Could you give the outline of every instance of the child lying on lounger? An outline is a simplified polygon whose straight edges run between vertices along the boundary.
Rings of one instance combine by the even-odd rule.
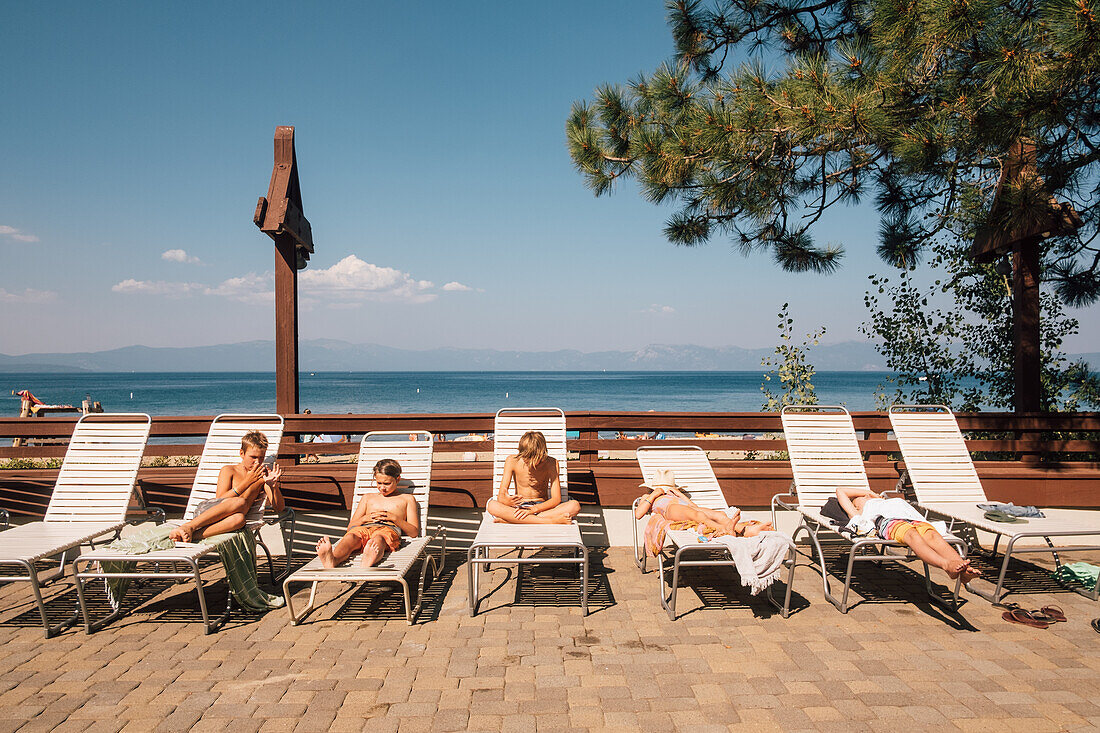
[[[506,459],[498,496],[487,503],[487,511],[498,522],[536,524],[569,524],[579,511],[581,506],[574,500],[562,501],[558,461],[549,456],[545,436],[539,431],[527,431],[518,442],[518,453]],[[514,479],[517,494],[510,494],[509,489]]]
[[[240,452],[241,460],[239,464],[224,466],[219,472],[215,498],[206,500],[197,505],[193,518],[169,532],[169,538],[176,542],[186,542],[242,529],[245,525],[246,515],[262,492],[266,494],[268,506],[275,512],[282,512],[284,505],[283,498],[279,489],[279,481],[282,471],[277,465],[269,469],[263,464],[268,445],[267,437],[261,431],[251,431],[243,436]]]
[[[383,459],[375,464],[373,471],[377,493],[370,492],[365,494],[350,519],[347,533],[333,546],[328,536],[321,537],[316,546],[318,555],[324,568],[335,568],[357,552],[363,551],[361,562],[362,567],[372,567],[378,564],[386,553],[399,549],[401,534],[413,538],[419,534],[419,507],[412,494],[396,494],[402,469],[398,462],[392,459]]]
[[[955,549],[944,540],[943,536],[910,505],[902,499],[886,499],[870,490],[853,488],[838,488],[835,493],[842,508],[861,527],[873,530],[875,535],[885,540],[896,541],[910,548],[919,559],[945,571],[952,580],[962,577],[963,583],[968,583],[982,574],[970,566],[970,561],[961,557]]]
[[[740,509],[735,509],[731,516],[716,510],[701,508],[674,486],[672,480],[661,478],[660,474],[668,472],[659,472],[659,478],[654,481],[662,484],[653,487],[651,492],[641,499],[635,510],[635,519],[640,519],[651,511],[671,522],[691,522],[711,528],[717,536],[724,535],[743,537],[754,537],[765,531],[773,531],[773,523],[754,520],[740,521]]]

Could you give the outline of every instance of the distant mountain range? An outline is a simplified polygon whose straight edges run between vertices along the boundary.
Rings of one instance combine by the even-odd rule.
[[[317,339],[300,341],[300,366],[305,371],[761,371],[761,359],[774,353],[774,348],[706,347],[691,345],[650,345],[635,351],[584,352],[573,350],[535,352],[476,349],[440,348],[424,350],[401,349],[374,344],[355,344],[339,340]],[[134,346],[97,352],[29,354],[14,356],[0,354],[0,371],[11,372],[163,372],[242,371],[269,372],[274,370],[274,341],[251,341],[242,343],[183,348]],[[884,371],[884,361],[869,342],[852,342],[810,347],[808,358],[819,371]],[[1073,355],[1095,365],[1100,363],[1100,353]]]

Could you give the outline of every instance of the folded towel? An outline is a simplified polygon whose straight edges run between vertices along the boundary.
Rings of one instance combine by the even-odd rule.
[[[1008,503],[998,503],[978,504],[977,507],[986,511],[997,511],[1017,517],[1040,518],[1046,517],[1036,506],[1017,506],[1010,502]]]
[[[1100,572],[1100,567],[1086,562],[1075,562],[1058,568],[1053,574],[1056,579],[1064,585],[1071,586],[1075,584],[1080,584],[1087,590],[1091,591],[1096,588]]]
[[[751,595],[755,596],[779,579],[784,560],[788,555],[790,549],[789,538],[779,532],[767,531],[753,537],[742,537],[722,536],[714,539],[714,543],[722,543],[728,547],[743,585],[749,588]]]

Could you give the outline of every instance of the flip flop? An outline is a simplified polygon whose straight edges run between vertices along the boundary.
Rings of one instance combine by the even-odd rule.
[[[1002,614],[1002,618],[1007,621],[1039,629],[1047,629],[1051,624],[1035,617],[1031,612],[1019,608],[1010,611],[1006,611]]]
[[[1048,605],[1043,607],[1038,611],[1047,617],[1049,617],[1054,622],[1065,622],[1068,620],[1060,607],[1053,605]]]
[[[1100,618],[1091,620],[1091,624],[1092,628],[1098,633],[1100,633]]]

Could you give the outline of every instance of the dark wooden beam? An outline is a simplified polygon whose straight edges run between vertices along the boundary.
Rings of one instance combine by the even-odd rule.
[[[276,409],[282,415],[298,414],[299,394],[297,271],[305,266],[314,250],[311,225],[304,215],[294,146],[294,126],[278,126],[274,138],[274,165],[267,195],[259,199],[253,218],[255,225],[273,239],[276,248],[275,275]]]

